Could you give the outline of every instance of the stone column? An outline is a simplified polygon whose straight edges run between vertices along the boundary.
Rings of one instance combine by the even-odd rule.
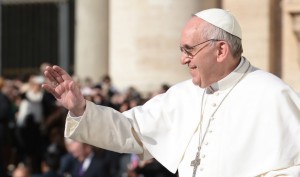
[[[300,10],[299,12],[292,14],[293,24],[293,29],[296,35],[298,42],[300,42]]]
[[[79,76],[82,80],[83,78],[90,77],[94,82],[98,82],[103,75],[108,73],[108,47],[109,43],[108,38],[109,38],[108,29],[109,24],[108,21],[108,0],[77,0],[75,5],[76,9],[75,30],[75,74]]]
[[[300,65],[300,10],[299,8],[299,12],[292,14],[293,26],[293,30],[295,33],[298,45],[297,46],[298,50],[297,48],[298,53],[296,57],[298,59],[296,59],[299,65]]]
[[[297,0],[283,0],[282,3],[282,8],[283,14],[282,12],[283,28],[282,33],[283,41],[282,56],[283,54],[282,61],[282,78],[288,83],[294,87],[296,91],[300,92],[300,55],[300,40],[299,36],[300,32],[300,2]]]
[[[244,51],[243,55],[250,60],[252,64],[260,68],[265,70],[269,70],[270,62],[270,41],[269,43],[270,37],[270,20],[269,16],[270,12],[270,0],[266,0],[260,1],[262,0],[243,1],[227,0],[223,0],[223,8],[231,11],[232,14],[236,17],[240,24],[242,29],[242,38]]]
[[[146,92],[156,90],[163,83],[173,84],[180,81],[190,78],[187,67],[180,64],[180,54],[179,47],[181,30],[186,22],[191,16],[191,14],[195,13],[205,8],[217,6],[219,1],[213,0],[207,0],[203,1],[195,0],[130,0],[123,1],[117,0],[110,0],[110,61],[109,68],[114,84],[121,89],[125,89],[130,86],[135,86],[139,91]]]

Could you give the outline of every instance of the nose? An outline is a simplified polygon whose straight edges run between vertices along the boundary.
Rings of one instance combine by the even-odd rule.
[[[183,51],[181,54],[181,64],[184,65],[189,63],[191,59],[192,58],[189,58]]]

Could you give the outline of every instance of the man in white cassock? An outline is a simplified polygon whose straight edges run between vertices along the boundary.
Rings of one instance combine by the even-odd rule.
[[[142,105],[123,113],[118,112],[108,107],[98,106],[84,99],[78,86],[66,72],[57,66],[47,67],[45,75],[51,82],[42,86],[54,95],[61,104],[69,110],[66,122],[65,136],[86,143],[99,147],[122,153],[137,153],[144,159],[154,158],[172,172],[178,171],[180,177],[251,177],[255,176],[266,177],[284,176],[295,177],[300,177],[300,98],[292,88],[277,77],[267,72],[258,69],[252,66],[247,59],[242,56],[242,35],[240,26],[234,17],[227,11],[220,9],[209,9],[200,12],[191,17],[183,29],[180,44],[182,54],[181,63],[187,66],[192,78],[172,86],[166,93],[158,95]]]

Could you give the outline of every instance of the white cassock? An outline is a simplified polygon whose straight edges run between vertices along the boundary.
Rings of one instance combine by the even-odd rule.
[[[212,85],[206,90],[194,85],[191,80],[184,81],[171,87],[166,93],[156,96],[143,105],[122,113],[117,112],[110,108],[99,106],[87,101],[86,109],[82,117],[75,118],[68,115],[66,125],[65,136],[83,142],[99,147],[123,153],[134,153],[141,154],[145,159],[154,157],[163,165],[172,172],[178,171],[180,177],[192,177],[193,169],[191,162],[195,157],[199,140],[203,141],[200,153],[201,164],[196,169],[198,177],[248,177],[259,176],[270,177],[281,176],[300,177],[300,98],[293,89],[274,75],[252,67],[246,59],[242,58],[240,64],[233,72],[223,79]],[[142,141],[142,147],[136,140],[135,135]],[[200,124],[202,106],[203,120]]]

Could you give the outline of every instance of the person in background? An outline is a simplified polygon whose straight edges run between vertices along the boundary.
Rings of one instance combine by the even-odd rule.
[[[73,140],[66,138],[64,140],[65,144],[65,148],[67,152],[60,157],[60,161],[59,174],[63,175],[65,177],[70,177],[72,173],[74,166],[77,161],[77,160],[72,154],[70,150],[71,145],[72,147]]]
[[[96,105],[84,99],[77,84],[73,81],[69,74],[58,66],[46,67],[45,75],[51,82],[44,84],[43,87],[55,96],[58,101],[69,111],[66,121],[65,136],[72,139],[106,149],[118,152],[138,154],[144,160],[154,158],[174,174],[178,170],[179,176],[184,177],[246,177],[251,176],[268,177],[283,176],[300,177],[300,98],[294,90],[279,78],[272,74],[254,67],[243,55],[241,27],[233,15],[226,10],[213,8],[196,13],[191,17],[183,28],[180,41],[181,59],[181,64],[186,65],[192,79],[175,84],[164,93],[154,97],[141,106],[135,107],[122,113],[108,107]]]
[[[24,164],[20,163],[15,169],[12,174],[12,177],[31,177],[30,172],[30,171]]]
[[[6,170],[5,170],[8,164],[8,158],[6,153],[7,147],[8,149],[11,143],[9,139],[13,137],[11,136],[9,124],[13,118],[12,113],[13,109],[12,104],[7,95],[2,92],[2,88],[4,87],[5,83],[5,82],[4,78],[0,76],[0,176],[4,176],[6,174]]]
[[[109,172],[107,166],[106,167],[106,162],[104,158],[100,158],[98,154],[96,154],[94,148],[90,145],[82,143],[75,141],[73,141],[69,146],[69,152],[74,156],[76,160],[73,167],[71,176],[74,177],[102,177],[109,176]]]
[[[46,154],[45,152],[43,159],[42,158],[41,169],[41,174],[34,175],[31,177],[64,177],[58,173],[59,165],[60,165],[59,162],[60,158],[59,154],[55,153],[53,153],[47,152]]]
[[[27,163],[30,170],[34,173],[40,172],[40,164],[42,156],[42,151],[43,145],[41,129],[43,121],[43,113],[42,104],[43,92],[41,86],[43,82],[43,78],[39,76],[35,75],[31,75],[29,82],[29,86],[28,90],[23,93],[16,119],[17,138],[20,145],[20,150],[23,151],[22,154],[21,161]],[[37,143],[40,146],[36,146]]]

